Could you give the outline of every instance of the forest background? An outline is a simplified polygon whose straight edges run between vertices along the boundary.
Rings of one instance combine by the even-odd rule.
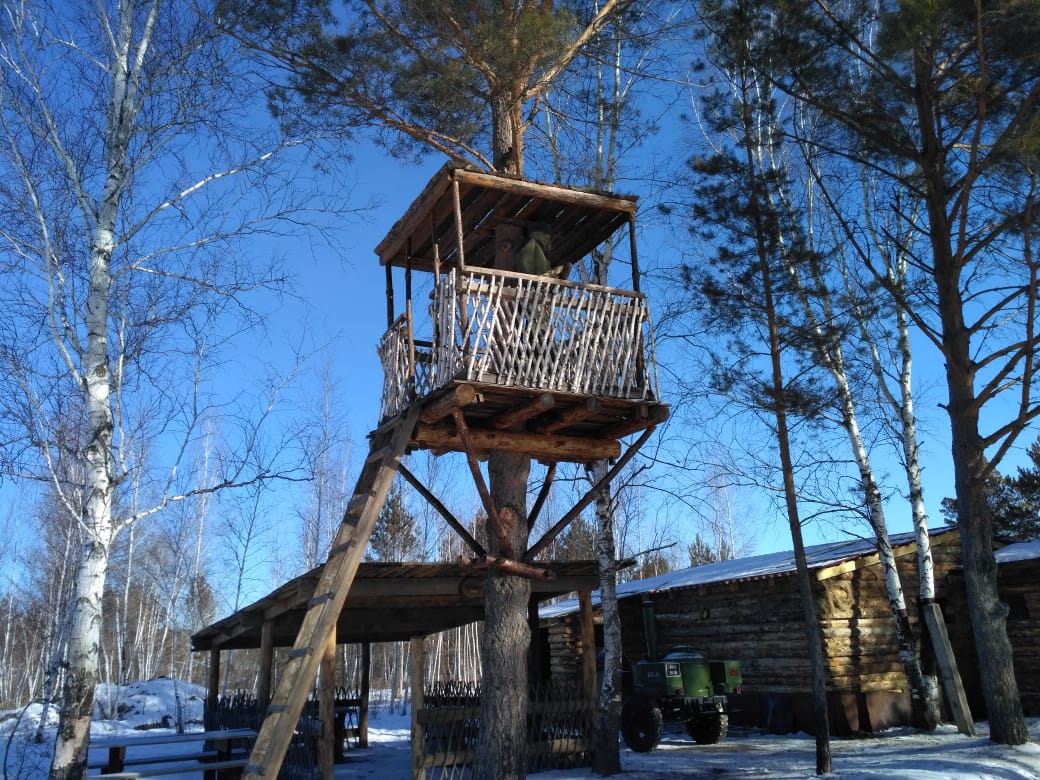
[[[116,539],[105,592],[101,676],[116,683],[165,675],[199,682],[204,671],[189,650],[189,634],[321,562],[366,450],[365,434],[375,426],[382,376],[374,348],[385,327],[384,274],[371,251],[444,160],[403,148],[388,156],[386,139],[360,131],[348,144],[323,136],[285,145],[284,167],[264,183],[264,203],[256,191],[234,192],[234,209],[276,212],[285,218],[236,236],[234,258],[277,268],[277,281],[235,291],[242,310],[212,322],[221,328],[205,373],[179,370],[170,380],[193,388],[204,409],[182,439],[167,438],[142,425],[140,440],[126,439],[148,473],[176,460],[179,501],[155,501],[155,485],[145,478],[119,495],[122,509],[153,503],[161,508],[128,525]],[[703,238],[690,182],[696,162],[710,156],[719,138],[704,122],[704,102],[720,83],[705,55],[704,21],[680,3],[627,17],[617,60],[588,56],[532,113],[526,153],[528,178],[579,185],[605,148],[617,163],[611,189],[640,197],[639,239],[642,285],[651,302],[664,397],[673,415],[615,493],[618,556],[637,558],[623,578],[647,576],[700,561],[790,548],[768,420],[713,376],[711,362],[729,345],[705,327],[687,276],[718,248]],[[12,452],[19,444],[5,435],[4,478],[0,491],[0,707],[14,707],[57,690],[54,661],[65,653],[73,578],[81,548],[80,524],[48,479],[37,479]],[[807,543],[871,535],[859,491],[860,477],[834,413],[823,404],[797,426],[798,478]],[[943,522],[942,500],[953,494],[942,363],[933,347],[915,335],[914,395],[920,432],[926,505],[933,523]],[[461,549],[421,498],[403,484],[388,503],[370,550],[373,560],[453,559]],[[891,533],[912,530],[899,442],[873,380],[869,356],[860,355],[858,391],[869,413],[861,420],[885,497]],[[478,504],[461,463],[418,455],[412,467],[459,516],[477,522]],[[463,629],[444,640],[444,652],[434,656],[446,674],[469,680],[480,672],[475,630]],[[227,480],[227,490],[201,489],[248,437],[267,469],[255,479]],[[242,135],[281,132],[258,88],[237,107]],[[549,554],[555,557],[594,557],[592,520],[583,517]],[[376,681],[403,690],[404,648],[385,648],[377,653]],[[562,479],[543,516],[549,522],[588,484],[584,472]],[[1035,473],[1028,433],[1009,450],[999,468],[1008,475]],[[204,171],[207,153],[220,145],[215,135],[204,135],[194,153],[182,150],[183,173]],[[253,664],[245,653],[239,662],[225,665],[227,688],[251,688]],[[6,223],[5,273],[20,273],[11,222]],[[31,15],[44,4],[4,3],[8,25],[18,9]],[[17,327],[8,342],[30,354],[35,342]],[[242,59],[240,76],[255,86],[265,79]],[[55,12],[73,28],[85,20]],[[790,363],[811,374],[803,356]],[[619,263],[617,285],[628,286]],[[3,110],[13,106],[9,84]],[[75,419],[74,402],[62,412]]]

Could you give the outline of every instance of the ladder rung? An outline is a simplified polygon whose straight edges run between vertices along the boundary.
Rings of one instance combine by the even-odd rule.
[[[287,657],[290,659],[300,657],[304,657],[309,654],[311,649],[308,647],[303,647],[299,648],[294,648],[290,650]]]
[[[366,493],[357,494],[350,500],[347,507],[346,514],[349,515],[363,508],[367,503],[371,494],[366,492]]]
[[[325,603],[331,600],[334,595],[330,591],[322,594],[313,596],[308,602],[308,609]]]
[[[384,460],[388,454],[392,453],[392,448],[388,445],[371,450],[365,462],[366,465],[371,464],[375,462]]]
[[[354,546],[354,540],[351,539],[333,547],[330,551],[329,558],[339,555],[347,551]]]

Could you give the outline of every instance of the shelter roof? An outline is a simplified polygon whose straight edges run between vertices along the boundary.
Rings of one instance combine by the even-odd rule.
[[[479,170],[470,166],[448,163],[440,169],[375,249],[381,265],[406,266],[410,254],[413,269],[433,272],[435,247],[442,265],[456,263],[458,226],[464,236],[463,259],[467,266],[485,266],[490,264],[494,250],[494,228],[501,223],[527,224],[541,221],[550,225],[553,263],[571,266],[601,244],[629,220],[636,210],[636,197],[564,187],[526,180],[518,177]],[[456,226],[454,205],[456,184],[462,225]]]
[[[397,563],[363,562],[359,567],[337,622],[337,644],[404,640],[452,628],[483,619],[485,571],[457,563]],[[323,568],[319,567],[291,580],[255,602],[192,635],[193,650],[260,648],[262,626],[267,621],[272,622],[274,647],[293,646]],[[552,578],[532,580],[532,595],[542,601],[579,590],[593,590],[599,583],[597,563],[593,561],[568,561],[564,562],[541,562],[537,565],[549,571]]]
[[[796,564],[793,551],[784,551],[696,566],[618,585],[617,599],[680,588],[764,579],[795,574]],[[808,567],[821,580],[836,567],[877,556],[874,538],[862,538],[810,546],[805,549]],[[540,618],[551,618],[578,611],[577,599],[568,599],[539,610]],[[911,532],[890,536],[890,542],[897,555],[916,544],[916,535]],[[957,533],[957,529],[948,527],[929,532],[933,540],[946,534]],[[598,591],[593,594],[593,603],[598,605],[599,595]]]

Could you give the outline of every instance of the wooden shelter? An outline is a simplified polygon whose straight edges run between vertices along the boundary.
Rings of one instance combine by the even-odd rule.
[[[642,603],[653,602],[658,646],[689,645],[711,657],[735,658],[742,662],[743,694],[735,704],[734,722],[785,732],[812,729],[811,680],[804,624],[792,553],[784,552],[706,565],[620,585],[618,592],[625,658],[635,660],[646,655]],[[866,732],[909,721],[909,698],[878,558],[869,539],[809,547],[806,552],[818,601],[824,641],[831,726],[836,734]],[[1040,651],[1040,556],[1000,564],[1000,592],[1013,609],[1008,623],[1024,704],[1036,708],[1040,687],[1036,661]],[[961,571],[960,538],[955,528],[933,532],[931,540],[938,602],[948,622],[950,639],[973,713],[983,712]],[[579,605],[573,600],[541,610],[541,629],[548,634],[554,679],[568,679],[580,674],[581,651]],[[907,598],[912,626],[920,631],[920,612],[911,594],[917,592],[916,540],[912,533],[891,537]]]
[[[464,565],[472,572],[496,570],[542,582],[556,577],[553,566],[537,558],[638,450],[669,411],[659,396],[649,310],[641,292],[634,234],[635,199],[544,184],[448,163],[435,176],[375,250],[386,271],[387,329],[378,346],[384,374],[379,427],[370,434],[370,449],[331,551],[300,616],[298,630],[246,768],[245,777],[273,776],[279,769],[322,658],[327,658],[337,635],[350,636],[352,622],[341,622],[369,538],[396,474],[402,475],[442,516],[470,551]],[[532,528],[553,480],[556,462],[616,461],[605,475],[521,557],[513,552],[478,463],[492,450],[518,452],[548,464],[545,481],[526,523]],[[436,454],[463,451],[500,553],[494,557],[400,461],[417,448]],[[570,281],[570,271],[623,227],[627,227],[632,290]],[[544,265],[536,273],[520,261],[535,239]],[[403,313],[396,314],[394,270],[404,273]],[[224,627],[244,639],[248,635],[241,623]],[[421,308],[412,299],[417,286],[426,291]],[[638,432],[639,436],[622,451],[622,439]]]
[[[363,647],[362,658],[369,658],[368,646],[375,642],[412,641],[414,653],[422,653],[422,637],[484,619],[484,577],[467,564],[426,562],[408,563],[362,562],[359,567],[324,654],[325,663],[331,664],[319,686],[319,718],[324,722],[340,722],[331,693],[335,660],[328,648],[343,644],[358,644]],[[208,708],[212,712],[218,703],[221,651],[244,649],[260,649],[257,698],[264,706],[269,702],[275,670],[275,649],[293,647],[323,574],[323,565],[293,579],[249,605],[195,633],[192,638],[193,651],[209,653]],[[550,576],[532,581],[532,606],[573,591],[591,592],[599,583],[596,561],[550,562],[544,565]],[[368,699],[368,673],[363,669],[356,703],[359,744],[367,745]],[[319,754],[327,763],[339,754],[339,746],[332,744],[337,732],[325,729]],[[331,765],[322,768],[331,773]]]
[[[485,582],[484,574],[463,563],[414,562],[404,563],[362,562],[359,567],[350,591],[336,623],[336,644],[406,641],[482,620],[484,615],[483,597]],[[214,651],[251,648],[292,646],[323,572],[323,565],[291,580],[249,605],[197,632],[192,638],[193,651]],[[532,582],[532,597],[543,602],[574,591],[591,591],[599,584],[596,561],[569,561],[544,563],[549,576]]]

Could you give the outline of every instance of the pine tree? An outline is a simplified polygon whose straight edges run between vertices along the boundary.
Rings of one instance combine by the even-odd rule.
[[[347,0],[338,19],[329,0],[307,0],[289,5],[278,0],[227,0],[220,9],[223,22],[286,70],[288,77],[271,95],[271,105],[287,124],[314,123],[325,131],[353,136],[359,126],[375,129],[380,142],[394,155],[411,155],[431,150],[496,171],[522,176],[527,113],[597,31],[629,0],[579,4],[580,14],[549,0],[506,2],[487,0]],[[515,659],[525,656],[530,639],[527,615],[531,584],[524,579],[493,571],[486,587],[483,644],[484,691],[474,777],[492,780],[519,778],[526,774],[526,709],[527,669]],[[527,550],[526,492],[531,463],[526,455],[495,450],[488,455],[489,493],[500,515],[513,520],[508,542],[516,556]],[[498,541],[492,537],[489,552],[498,554]]]

